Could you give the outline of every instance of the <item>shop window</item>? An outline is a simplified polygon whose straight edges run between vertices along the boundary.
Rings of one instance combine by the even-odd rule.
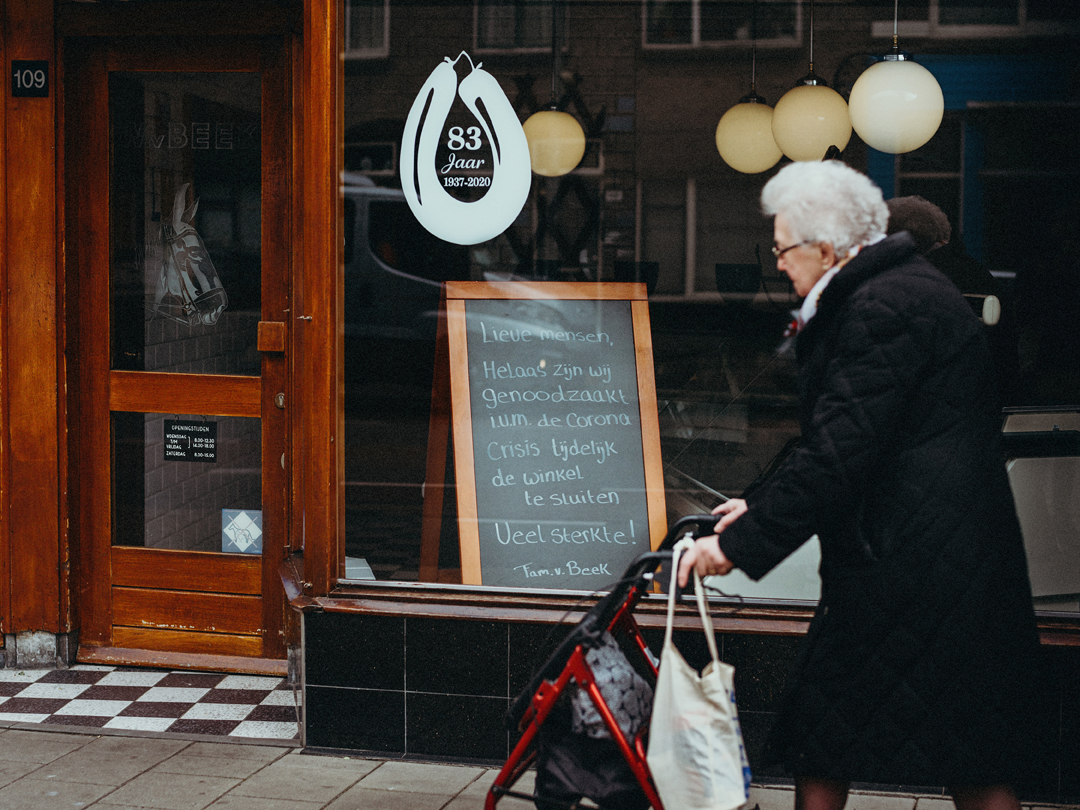
[[[713,47],[747,44],[756,39],[758,45],[768,47],[800,44],[802,27],[801,4],[800,0],[762,0],[756,3],[739,0],[643,0],[643,45],[647,48],[674,48]]]
[[[361,59],[382,58],[389,55],[389,44],[390,0],[342,0],[345,4],[344,23],[345,59]]]
[[[753,2],[577,0],[560,4],[559,30],[572,32],[561,57],[565,108],[580,121],[589,138],[588,167],[555,179],[532,175],[528,198],[515,218],[494,239],[455,246],[435,238],[420,225],[406,202],[401,176],[402,134],[411,103],[435,67],[467,50],[495,78],[521,121],[549,100],[550,3],[477,1],[470,4],[394,0],[393,57],[375,70],[343,69],[344,350],[343,433],[345,521],[339,592],[393,593],[396,600],[472,599],[451,573],[461,567],[453,454],[448,453],[441,474],[429,454],[451,396],[440,390],[436,352],[442,285],[448,281],[646,281],[667,519],[708,510],[725,497],[737,497],[772,464],[798,432],[795,363],[779,348],[796,299],[770,254],[772,223],[760,214],[760,190],[773,172],[741,176],[721,165],[712,137],[719,115],[745,91],[746,71],[713,59],[635,58],[645,48],[689,48],[750,42]],[[980,201],[972,180],[1003,189],[996,199],[1039,184],[1016,179],[1017,170],[1059,172],[1061,179],[1042,184],[1064,192],[1077,177],[1065,139],[1077,130],[1074,116],[1039,117],[1039,146],[1006,136],[1032,129],[1012,125],[1028,114],[969,110],[947,93],[950,109],[937,136],[921,150],[898,158],[887,155],[889,194],[923,194],[942,206],[986,262],[1028,262],[1041,243],[1020,202]],[[778,571],[756,584],[736,575],[719,584],[728,592],[772,603],[817,599],[817,543],[809,542]],[[805,3],[758,1],[758,41],[799,43]],[[435,490],[444,495],[435,577],[421,566],[425,512]],[[491,589],[477,597],[495,608],[566,595],[530,587]],[[789,86],[790,65],[758,60],[760,88]],[[444,114],[443,132],[477,125],[459,97]],[[875,47],[864,22],[857,23],[841,51],[862,53]],[[901,24],[924,20],[941,2],[903,3]],[[450,141],[440,133],[436,162],[449,159]],[[1012,75],[986,84],[1029,89]],[[980,133],[987,159],[977,161],[972,133]],[[471,67],[463,59],[457,66],[458,88]],[[1030,21],[1037,0],[1023,6]],[[969,73],[986,74],[981,61]]]
[[[548,0],[477,0],[474,8],[475,20],[474,35],[477,52],[493,51],[540,52],[550,51],[552,42],[552,3]],[[565,48],[565,13],[561,6],[555,6],[556,22]]]
[[[1054,0],[925,0],[914,4],[904,3],[899,16],[898,34],[902,36],[954,38],[1064,35],[1080,31],[1080,5]],[[875,37],[892,37],[894,29],[894,19],[875,21],[871,27]]]

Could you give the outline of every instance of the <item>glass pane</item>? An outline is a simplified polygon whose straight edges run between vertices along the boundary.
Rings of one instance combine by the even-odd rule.
[[[1018,0],[939,0],[939,23],[943,25],[1019,25],[1018,9]]]
[[[692,5],[690,0],[648,0],[646,5],[647,17],[646,40],[648,44],[659,45],[678,45],[691,44],[693,40]]]
[[[706,184],[697,186],[696,269],[694,283],[694,292],[719,293],[723,295],[737,294],[732,300],[741,300],[738,295],[751,295],[761,291],[772,292],[773,284],[763,285],[763,274],[772,277],[776,269],[768,248],[772,243],[771,225],[760,213],[757,197],[760,191],[758,182],[743,176],[723,186]]]
[[[513,4],[506,3],[485,2],[480,4],[479,15],[478,40],[481,47],[512,47],[515,41],[516,33],[516,10]]]
[[[793,39],[797,32],[797,3],[789,0],[778,2],[722,2],[701,2],[701,42],[752,40],[756,36],[757,40]]]
[[[257,418],[113,412],[113,545],[177,550],[258,553],[262,549],[261,456],[261,420]]]
[[[1063,0],[1026,0],[1026,16],[1029,21],[1073,21],[1080,20],[1080,4]]]
[[[518,33],[517,42],[520,47],[538,48],[536,47],[551,48],[551,26],[552,8],[550,2],[520,4],[518,10]],[[559,19],[559,27],[562,32],[562,20]]]
[[[347,0],[348,6],[347,29],[347,51],[368,51],[382,49],[384,45],[385,17],[385,0]]]
[[[954,241],[959,241],[961,180],[958,176],[953,178],[897,177],[897,196],[918,195],[928,200],[940,208],[946,215],[953,229]]]
[[[659,273],[656,288],[658,292],[678,294],[684,292],[685,281],[686,233],[686,183],[664,181],[655,181],[645,184],[643,221],[644,235],[644,260],[659,263]]]
[[[899,155],[899,173],[950,173],[959,175],[961,171],[962,127],[962,113],[957,111],[948,111],[944,115],[939,129],[925,145],[913,151]]]
[[[261,292],[261,223],[260,76],[255,73],[112,73],[109,81],[112,160],[110,176],[111,328],[112,367],[116,369],[191,373],[258,375],[260,368],[257,339]]]
[[[547,0],[479,0],[477,41],[480,48],[551,48],[552,4]],[[565,32],[564,24],[565,16],[561,8],[557,8],[560,40],[564,40]]]
[[[1080,171],[1080,139],[1077,135],[1080,127],[1080,108],[1070,105],[1037,105],[987,110],[979,119],[985,138],[984,170],[998,172],[1016,172],[1021,171],[1050,176],[1054,181],[1064,180],[1071,185],[1075,183],[1073,179]],[[1030,147],[1031,132],[1037,132],[1043,145],[1038,151]]]
[[[453,245],[433,237],[411,214],[401,174],[403,134],[411,105],[436,67],[457,57],[476,24],[480,43],[516,42],[530,11],[540,26],[544,4],[393,1],[390,62],[343,70],[345,258],[344,272],[346,551],[343,566],[350,579],[418,580],[425,499],[445,493],[438,567],[447,573],[458,566],[459,536],[452,489],[436,489],[427,468],[432,404],[447,407],[434,377],[440,286],[447,280],[645,281],[647,287],[668,520],[715,506],[722,496],[739,496],[798,432],[795,366],[782,337],[797,299],[769,252],[773,223],[760,212],[760,191],[775,170],[744,176],[722,163],[713,136],[719,117],[747,91],[750,56],[693,58],[659,49],[640,59],[643,24],[648,43],[693,44],[699,9],[702,37],[742,37],[751,2],[660,0],[565,2],[567,44],[559,65],[566,108],[589,134],[590,154],[601,155],[583,170],[552,178],[532,174],[527,200],[503,233],[474,245]],[[1061,230],[1077,220],[1063,195],[1077,177],[1068,140],[1078,131],[1071,118],[1036,115],[1028,104],[1012,112],[999,135],[996,112],[965,110],[960,102],[924,148],[898,158],[898,194],[921,194],[939,203],[956,226],[962,209],[990,270],[1020,270],[1050,255],[1049,222]],[[549,58],[507,59],[473,55],[455,63],[458,91],[478,62],[502,89],[521,122],[551,98]],[[438,168],[450,165],[449,153],[491,162],[487,139],[468,155],[460,145],[477,120],[453,91],[453,76],[439,82],[449,109],[433,150]],[[778,585],[725,578],[724,590],[770,598],[812,598],[817,581],[814,543],[792,558],[797,573]],[[1038,365],[1074,336],[1077,318],[1042,317],[1041,323],[1055,335],[1030,333],[1037,388],[1060,386],[1052,402],[1062,401],[1062,370]],[[882,50],[866,26],[844,26],[847,5],[818,3],[818,15],[847,54]],[[798,54],[757,60],[757,88],[774,103],[791,86]],[[758,1],[759,37],[770,36],[762,26],[775,13],[779,32],[799,21],[796,3]],[[962,163],[965,125],[984,128],[985,164]],[[900,4],[900,19],[928,19],[928,0]],[[978,175],[985,193],[962,202],[962,182]],[[1005,175],[1029,167],[1057,177],[1025,181]],[[864,20],[891,19],[892,4],[868,11]],[[865,152],[849,146],[846,159],[865,170]],[[1048,289],[1065,305],[1077,299],[1060,285]],[[1046,189],[1055,195],[1045,208],[1030,201]],[[438,479],[454,485],[451,456]],[[966,92],[956,81],[944,89],[950,99]],[[457,198],[462,186],[445,182],[446,193]],[[485,178],[486,165],[461,167]],[[967,161],[979,159],[972,136]],[[1069,257],[1070,242],[1052,255]],[[1009,132],[1025,132],[1023,147]],[[1004,319],[998,335],[1010,336]]]
[[[908,21],[913,20],[926,21],[929,17],[929,12],[930,0],[905,0],[905,2],[899,3],[893,7],[898,21]]]

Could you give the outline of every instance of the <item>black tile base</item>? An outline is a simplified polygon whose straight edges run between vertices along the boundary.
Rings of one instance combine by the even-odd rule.
[[[407,691],[500,697],[507,697],[507,625],[498,623],[456,620],[408,619],[406,645]]]
[[[397,617],[365,616],[350,614],[315,612],[304,616],[304,681],[309,684],[367,689],[405,690],[405,619]]]
[[[483,622],[305,613],[305,744],[310,748],[452,758],[496,763],[504,761],[518,735],[505,729],[504,715],[513,700],[570,627]],[[1080,685],[1080,648],[1044,647],[1047,674],[1036,715],[1040,723],[1039,768],[1020,788],[1021,800],[1075,804],[1080,795]],[[785,679],[802,639],[761,635],[726,635],[718,637],[722,658],[736,667],[736,688],[748,757],[756,780],[785,778],[780,768],[765,768],[761,758]],[[701,668],[709,658],[701,631],[677,633],[676,643],[691,665]],[[662,647],[663,632],[650,629],[644,635],[655,653]]]
[[[502,761],[509,755],[508,734],[504,722],[509,700],[474,696],[410,693],[406,697],[406,752],[412,755],[427,754],[439,756],[459,756],[466,759]]]
[[[304,698],[305,745],[318,748],[405,752],[405,694],[401,692],[306,686]]]

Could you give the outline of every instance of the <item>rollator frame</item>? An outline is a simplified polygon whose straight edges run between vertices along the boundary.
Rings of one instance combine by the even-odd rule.
[[[587,693],[653,809],[664,810],[646,761],[645,740],[647,724],[640,729],[632,741],[623,732],[601,693],[586,658],[587,651],[594,646],[606,630],[616,637],[625,637],[643,660],[655,683],[657,666],[633,616],[633,610],[642,597],[653,588],[653,575],[658,568],[672,559],[671,549],[682,536],[696,537],[711,532],[718,518],[711,515],[694,515],[681,518],[670,530],[657,551],[643,553],[633,560],[619,582],[591,608],[551,655],[512,704],[507,714],[507,727],[521,731],[522,735],[487,793],[484,810],[494,810],[503,796],[534,801],[539,807],[568,808],[565,803],[513,791],[512,787],[535,762],[539,753],[537,743],[540,729],[572,682]]]

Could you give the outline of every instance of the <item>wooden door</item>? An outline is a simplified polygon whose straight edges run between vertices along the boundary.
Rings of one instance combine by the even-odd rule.
[[[172,40],[68,41],[65,56],[65,163],[69,385],[72,417],[71,489],[78,553],[76,615],[82,661],[138,663],[284,673],[283,594],[277,570],[287,542],[288,421],[287,382],[291,91],[289,50],[283,41],[228,38],[192,41]]]

